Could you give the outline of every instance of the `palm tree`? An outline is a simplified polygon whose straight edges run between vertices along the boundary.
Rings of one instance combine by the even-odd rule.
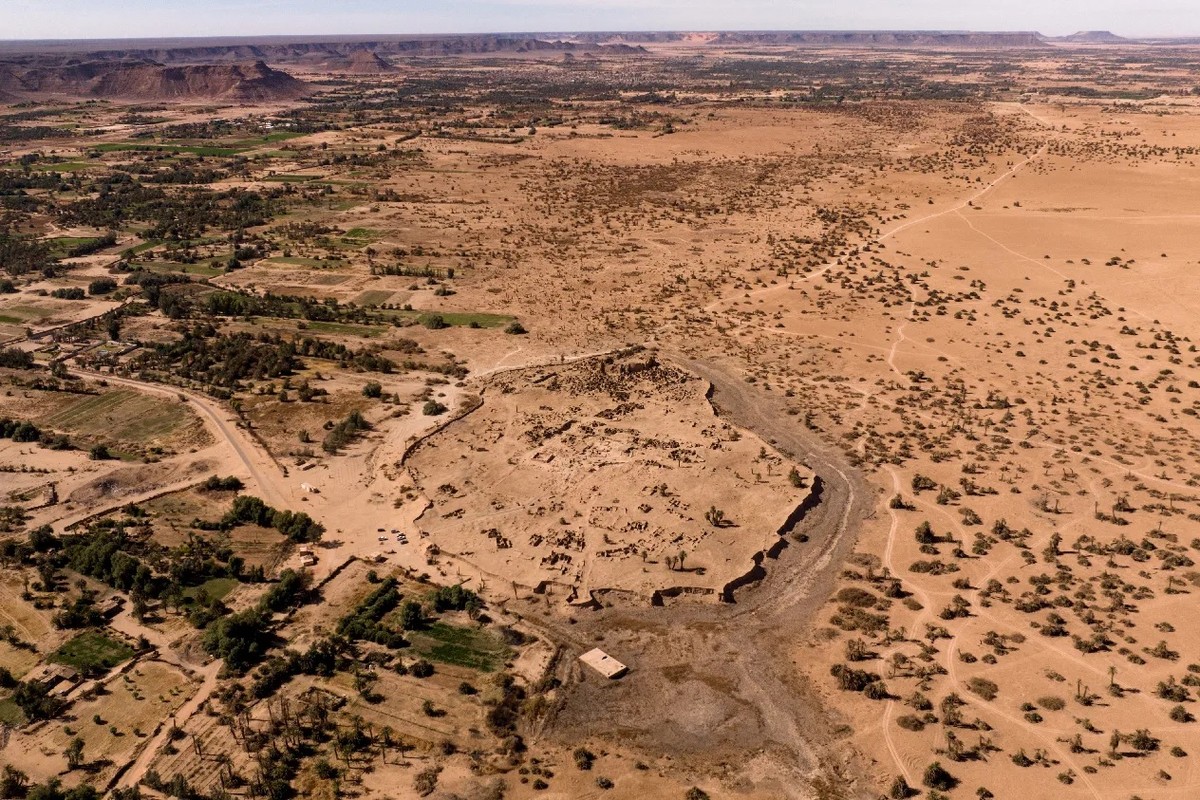
[[[79,737],[75,737],[64,751],[64,754],[67,760],[69,770],[76,770],[82,763],[83,759],[84,741]]]
[[[9,797],[24,797],[28,785],[28,776],[23,772],[7,763],[0,774],[0,796]]]

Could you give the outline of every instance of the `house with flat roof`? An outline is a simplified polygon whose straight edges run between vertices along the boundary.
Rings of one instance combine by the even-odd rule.
[[[603,651],[597,648],[583,654],[578,659],[609,679],[615,679],[620,677],[628,671],[628,667]]]

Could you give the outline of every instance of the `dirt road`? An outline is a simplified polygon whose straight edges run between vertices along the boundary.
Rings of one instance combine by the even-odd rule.
[[[184,397],[201,418],[217,440],[227,446],[236,458],[236,468],[251,479],[258,488],[259,496],[270,505],[280,508],[287,508],[289,492],[283,477],[271,459],[218,402],[195,392],[171,386],[74,368],[75,373],[112,384],[128,386],[142,392],[175,399]]]
[[[809,536],[807,544],[791,543],[775,561],[767,560],[767,576],[757,585],[740,591],[733,605],[680,604],[667,608],[609,608],[577,614],[575,625],[563,626],[564,641],[577,647],[585,642],[598,644],[632,666],[629,676],[617,682],[573,668],[576,681],[546,735],[570,742],[605,737],[631,743],[650,755],[660,754],[705,773],[714,766],[782,797],[808,797],[808,778],[819,763],[822,747],[833,735],[830,722],[800,678],[792,656],[831,591],[842,563],[853,547],[856,523],[872,511],[875,493],[839,451],[828,446],[785,412],[782,402],[747,385],[737,371],[716,360],[678,357],[674,360],[714,385],[713,402],[724,419],[752,431],[813,470],[820,479],[821,502],[797,527]]]

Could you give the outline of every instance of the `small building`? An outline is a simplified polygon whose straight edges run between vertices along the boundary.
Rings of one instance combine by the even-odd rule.
[[[124,600],[121,596],[114,595],[97,605],[97,610],[104,619],[111,619],[120,613],[124,605]]]
[[[616,679],[627,673],[628,667],[603,651],[597,648],[583,654],[578,659],[609,679]]]
[[[319,490],[311,484],[307,483],[302,483],[301,486],[302,490],[308,493],[313,494],[319,494]]]
[[[81,680],[79,673],[74,669],[65,665],[49,664],[36,669],[24,677],[27,682],[38,682],[53,696],[60,697],[66,694],[78,684]]]

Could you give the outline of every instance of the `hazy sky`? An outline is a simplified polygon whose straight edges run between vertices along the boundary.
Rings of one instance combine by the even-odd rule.
[[[1035,30],[1052,35],[1104,28],[1123,35],[1200,35],[1200,13],[1195,0],[254,0],[0,0],[0,39],[189,36],[291,34],[384,34],[473,32],[608,30],[890,29]]]

